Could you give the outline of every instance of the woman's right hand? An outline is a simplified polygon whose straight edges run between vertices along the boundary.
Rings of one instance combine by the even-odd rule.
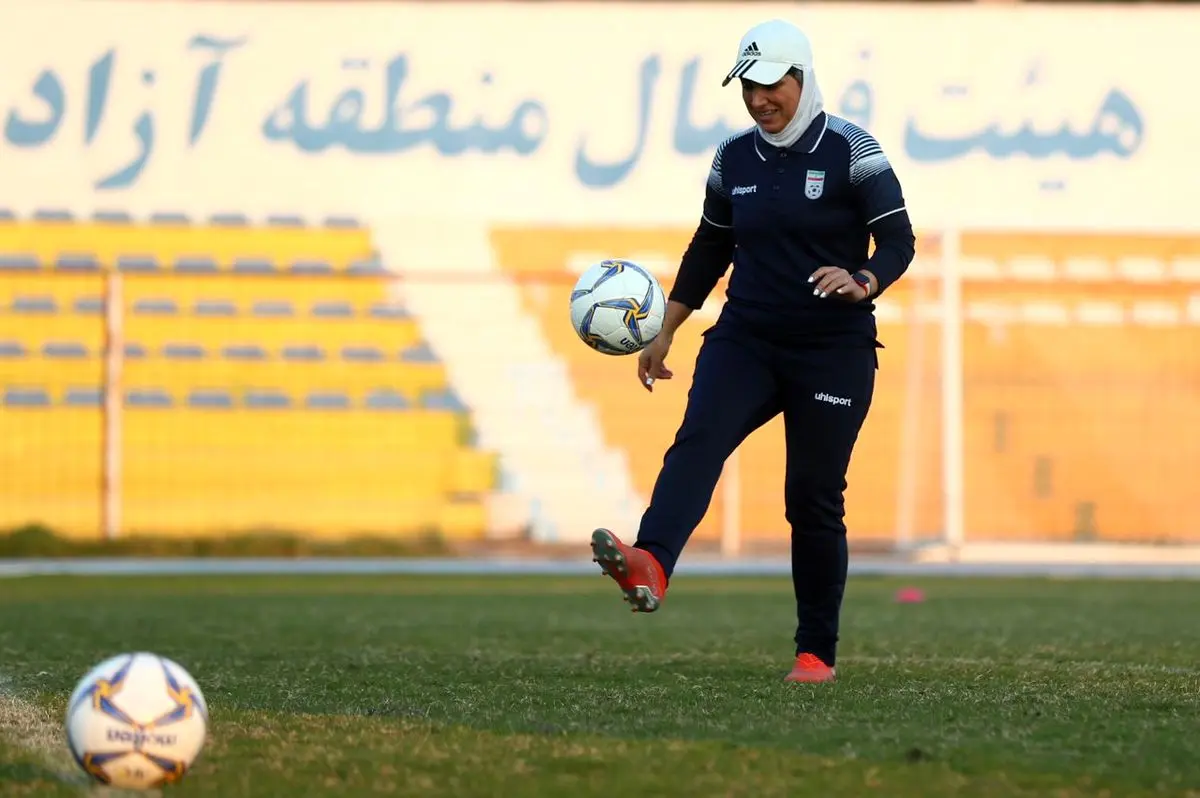
[[[661,332],[639,353],[638,362],[638,373],[639,383],[648,391],[653,391],[653,382],[659,379],[672,379],[673,373],[666,367],[665,360],[671,346],[673,335]]]

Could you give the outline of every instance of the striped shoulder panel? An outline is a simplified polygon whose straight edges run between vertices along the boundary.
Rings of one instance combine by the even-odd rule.
[[[834,133],[847,141],[850,153],[849,164],[849,176],[852,184],[859,184],[876,175],[889,170],[891,166],[879,143],[867,132],[848,120],[828,114],[828,131]]]
[[[729,196],[724,187],[723,174],[723,168],[724,156],[727,148],[731,143],[752,133],[755,128],[750,127],[734,134],[723,141],[717,146],[709,173],[707,184],[714,192],[723,197]]]

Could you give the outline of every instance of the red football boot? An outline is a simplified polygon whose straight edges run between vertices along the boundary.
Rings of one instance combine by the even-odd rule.
[[[604,573],[615,581],[624,593],[624,600],[631,604],[634,612],[653,612],[660,606],[665,594],[668,580],[663,569],[655,557],[649,552],[626,545],[609,530],[601,528],[593,532],[591,545],[593,553],[593,561],[598,563]]]
[[[797,656],[793,669],[785,678],[785,682],[814,683],[831,682],[836,680],[835,668],[826,664],[818,657],[810,653],[802,653]]]

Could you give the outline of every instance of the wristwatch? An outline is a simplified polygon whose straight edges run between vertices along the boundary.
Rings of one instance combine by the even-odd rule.
[[[859,271],[852,274],[852,279],[864,289],[866,298],[869,298],[871,294],[871,287],[869,278],[863,271]]]

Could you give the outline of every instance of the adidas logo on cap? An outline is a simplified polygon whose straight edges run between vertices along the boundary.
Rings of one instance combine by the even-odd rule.
[[[741,57],[757,57],[761,56],[761,52],[758,47],[757,43],[752,41],[741,53]]]

